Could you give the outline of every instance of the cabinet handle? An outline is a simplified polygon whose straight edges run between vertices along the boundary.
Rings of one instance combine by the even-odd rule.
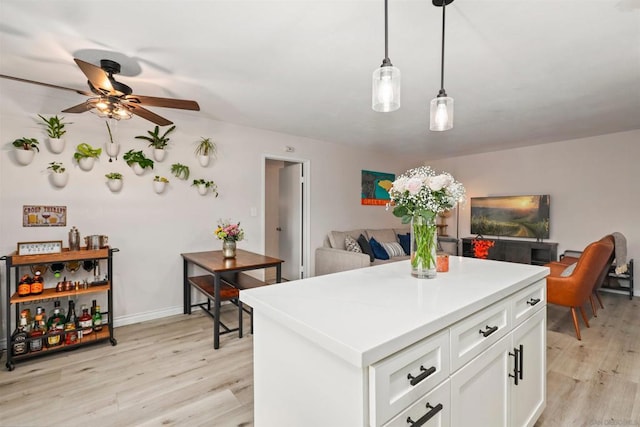
[[[479,330],[479,334],[483,335],[483,337],[487,337],[493,333],[498,330],[498,326],[495,326],[491,327],[487,325],[485,331],[481,330]]]
[[[521,343],[518,348],[514,348],[514,353],[509,352],[509,356],[514,356],[514,365],[513,374],[509,374],[509,378],[510,377],[514,378],[514,384],[518,386],[518,381],[523,379],[523,346]]]
[[[532,298],[526,303],[532,306],[534,306],[541,301],[537,298]]]
[[[438,404],[434,407],[427,403],[425,407],[431,411],[428,412],[416,421],[413,421],[409,416],[406,421],[410,426],[419,427],[426,423],[428,421],[440,411],[444,408],[442,404]]]
[[[407,376],[407,379],[410,380],[410,385],[414,386],[435,372],[436,370],[435,366],[433,366],[428,369],[425,369],[421,364],[420,368],[421,374],[416,377],[414,377],[410,372]]]

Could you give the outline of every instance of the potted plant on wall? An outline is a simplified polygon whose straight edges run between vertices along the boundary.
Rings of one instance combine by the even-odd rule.
[[[154,191],[158,194],[162,193],[165,190],[166,186],[169,182],[169,181],[166,177],[156,175],[153,180]]]
[[[65,125],[72,123],[64,123],[64,117],[53,116],[48,119],[38,113],[38,115],[43,121],[47,128],[49,147],[52,152],[56,154],[60,153],[64,150],[65,146],[65,141],[62,136],[66,133]]]
[[[210,190],[215,197],[218,197],[217,186],[214,181],[211,181],[203,179],[194,179],[192,185],[192,186],[196,186],[199,194],[205,196]]]
[[[35,155],[35,152],[39,150],[38,146],[39,142],[36,138],[28,138],[25,137],[14,140],[12,144],[16,149],[16,158],[19,164],[23,165],[27,165],[31,163]]]
[[[186,180],[189,178],[190,172],[189,167],[185,165],[178,163],[176,163],[171,165],[171,173],[176,177],[179,179]]]
[[[122,173],[112,172],[105,175],[107,179],[107,185],[112,192],[119,192],[122,187],[123,182],[122,177],[123,179]]]
[[[135,151],[131,149],[124,154],[123,158],[127,164],[131,167],[136,175],[142,175],[146,168],[153,169],[154,165],[153,161],[145,156],[142,151]]]
[[[166,153],[165,149],[170,139],[167,135],[176,129],[175,124],[161,135],[159,126],[155,126],[154,131],[147,131],[148,135],[143,135],[134,137],[137,139],[141,139],[145,140],[149,142],[149,146],[154,148],[153,155],[156,161],[161,162],[164,158]]]
[[[50,178],[53,185],[59,188],[63,187],[67,184],[68,178],[68,173],[66,169],[62,163],[56,162],[50,162],[47,168],[50,172]]]
[[[94,148],[86,143],[81,143],[76,147],[76,151],[73,156],[82,170],[87,171],[92,170],[95,160],[100,156],[102,152],[102,148]]]
[[[206,167],[209,163],[211,156],[215,157],[216,151],[216,144],[209,138],[201,137],[200,141],[197,142],[197,147],[195,152],[201,166]]]
[[[120,144],[114,141],[112,131],[108,121],[105,121],[106,126],[108,131],[109,139],[109,143],[105,143],[106,152],[109,157],[109,162],[112,162],[112,158],[115,158],[117,161],[117,157],[120,148]]]

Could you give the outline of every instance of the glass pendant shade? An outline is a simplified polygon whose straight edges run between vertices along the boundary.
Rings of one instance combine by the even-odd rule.
[[[439,96],[431,100],[430,107],[430,131],[444,131],[452,129],[453,125],[453,108],[454,102],[453,98],[446,96]]]
[[[373,73],[372,96],[372,110],[379,112],[389,112],[394,111],[400,108],[400,98],[401,76],[399,69],[391,65],[383,65],[375,70]]]

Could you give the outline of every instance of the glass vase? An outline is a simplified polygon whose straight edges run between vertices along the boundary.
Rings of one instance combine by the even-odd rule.
[[[413,277],[424,279],[435,278],[437,269],[437,229],[435,221],[435,216],[430,219],[420,216],[414,216],[411,221],[411,273]]]
[[[223,258],[235,258],[236,254],[236,241],[230,240],[223,240],[222,250]]]

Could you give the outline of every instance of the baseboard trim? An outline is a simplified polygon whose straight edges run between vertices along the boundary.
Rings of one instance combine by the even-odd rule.
[[[163,309],[145,312],[122,316],[114,318],[114,327],[119,327],[151,320],[154,320],[174,315],[183,314],[183,306],[176,306]]]

